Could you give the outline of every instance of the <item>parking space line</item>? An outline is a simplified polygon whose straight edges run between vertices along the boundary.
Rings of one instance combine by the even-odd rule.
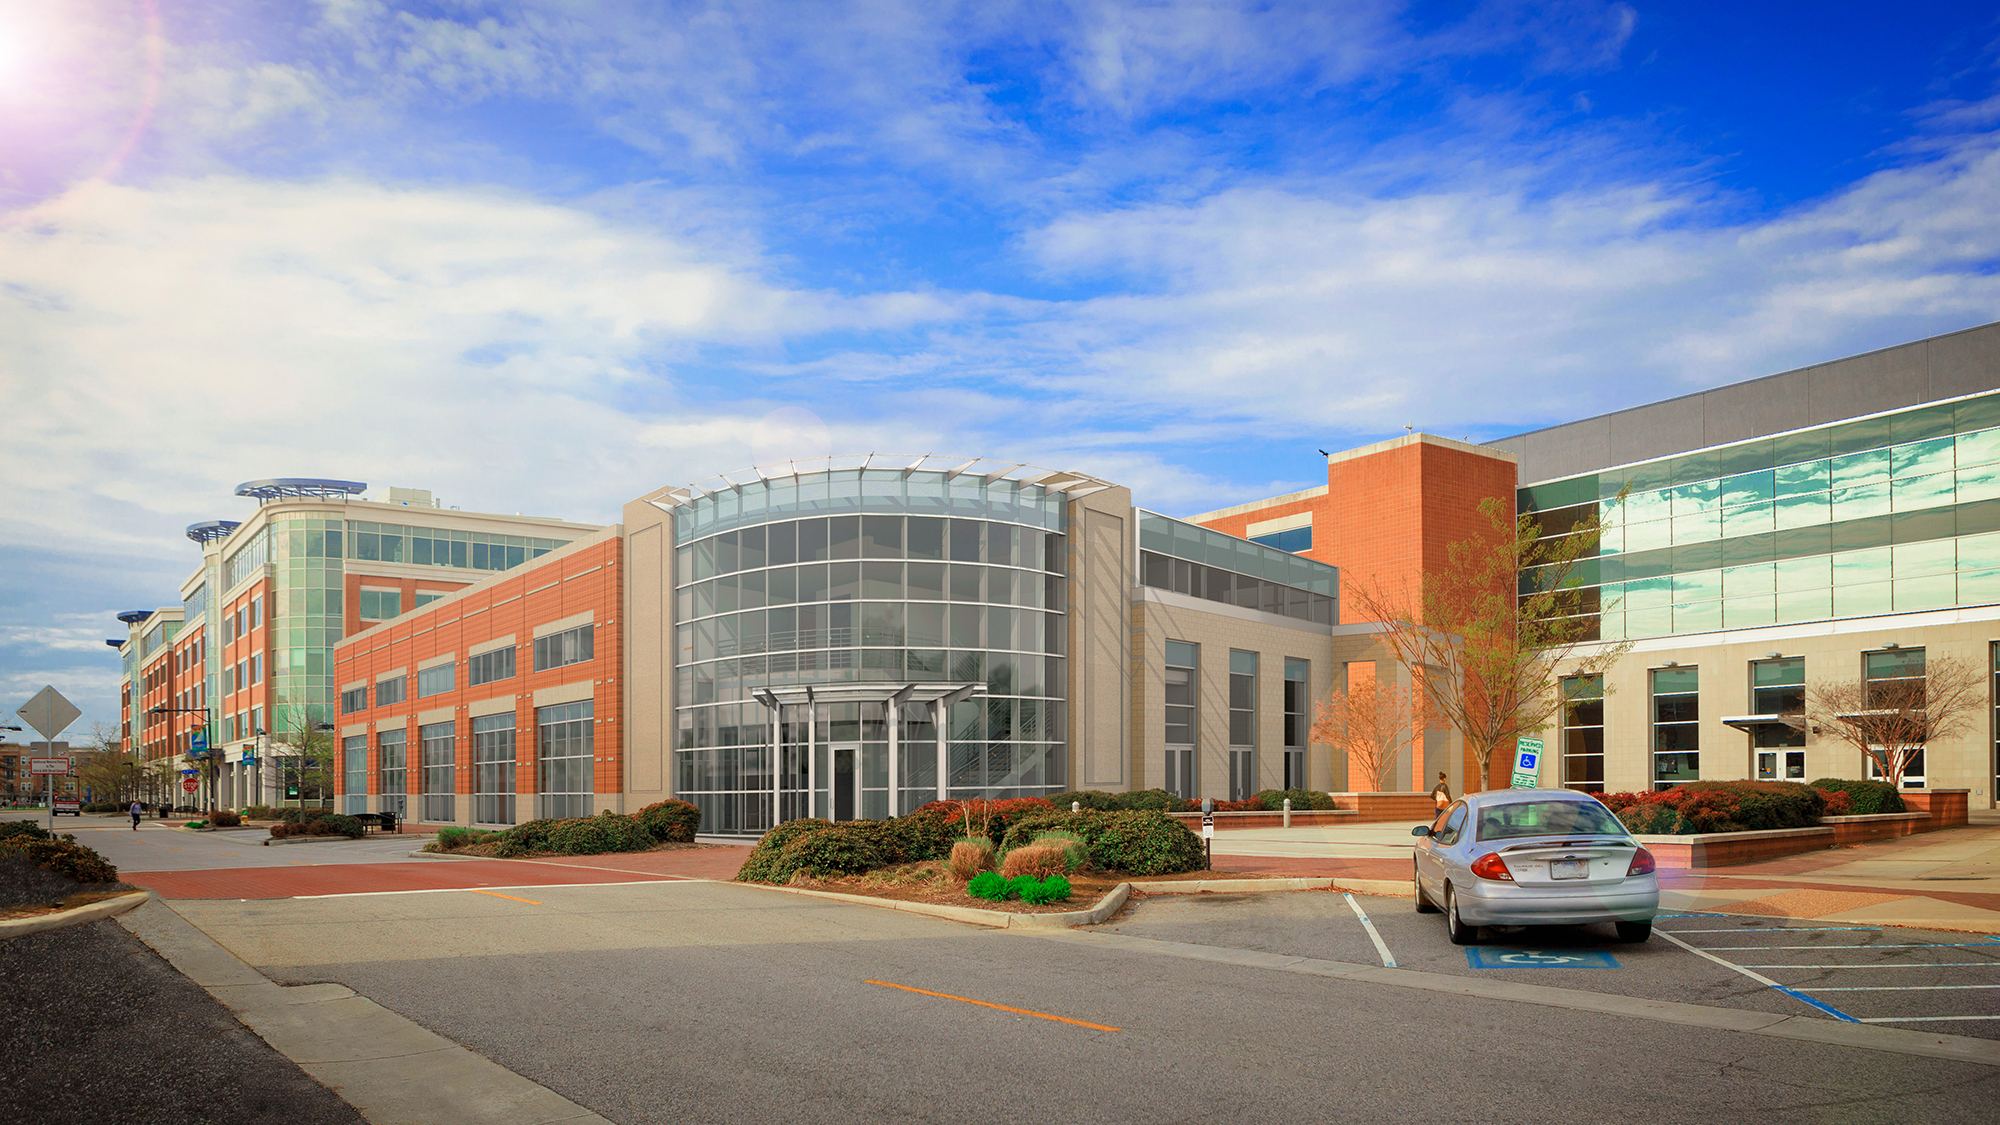
[[[1833,946],[1824,944],[1789,946],[1703,947],[1714,951],[1802,950],[1855,949],[1869,950],[1892,949],[1980,947],[2000,946],[2000,942],[1989,941],[1985,942],[1890,944],[1878,944],[1847,946]]]
[[[864,983],[981,1006],[1012,1013],[1104,1031],[1117,1032],[1120,1028],[1024,1009],[937,992],[868,978]]]
[[[1765,964],[1738,966],[1747,969],[1799,969],[1822,970],[1877,970],[1922,968],[1931,969],[1955,967],[1993,967],[1996,963],[1989,961],[1870,964]]]
[[[1992,1015],[1946,1015],[1944,1016],[1898,1017],[1879,1017],[1863,1019],[1858,1022],[1870,1024],[1914,1022],[1986,1021],[2000,1020],[2000,1016]]]
[[[1705,933],[1784,932],[1880,931],[1882,927],[1852,926],[1805,927],[1776,926],[1778,927],[1734,927],[1692,928],[1657,931],[1663,933]]]
[[[1845,986],[1798,989],[1804,992],[1866,992],[1889,991],[1924,991],[1986,989],[2000,989],[2000,984],[1971,984],[1966,985],[1898,986]]]
[[[1858,1019],[1829,1005],[1779,983],[1747,968],[1721,958],[1674,937],[1672,932],[1661,930],[1656,932],[1670,942],[1698,956],[1743,975],[1845,1022],[1858,1023]]]
[[[1343,892],[1343,896],[1349,906],[1366,930],[1377,950],[1384,967],[1397,968],[1397,963],[1374,925],[1352,894]]]

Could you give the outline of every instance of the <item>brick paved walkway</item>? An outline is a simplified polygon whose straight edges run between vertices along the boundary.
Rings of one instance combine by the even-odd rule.
[[[719,847],[616,855],[507,860],[438,858],[376,864],[351,863],[315,866],[238,868],[122,873],[123,880],[171,899],[262,899],[359,893],[688,879],[732,879],[749,848]]]

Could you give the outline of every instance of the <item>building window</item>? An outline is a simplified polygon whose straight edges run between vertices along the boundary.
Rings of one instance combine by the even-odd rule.
[[[359,688],[343,691],[341,695],[341,711],[343,715],[357,712],[367,709],[368,689],[364,686]]]
[[[1337,624],[1337,598],[1327,595],[1212,566],[1149,551],[1141,551],[1140,585],[1321,624]]]
[[[594,791],[592,763],[593,749],[593,701],[538,708],[536,712],[539,760],[539,817],[546,818],[588,816]]]
[[[534,671],[540,671],[588,661],[594,657],[594,626],[589,624],[535,639],[534,644]]]
[[[258,596],[253,598],[250,605],[250,612],[249,627],[254,628],[259,626],[263,623],[262,598]]]
[[[393,813],[400,819],[407,819],[407,731],[395,730],[378,733],[378,785],[379,811]]]
[[[379,707],[402,702],[406,699],[407,680],[405,676],[399,676],[379,681],[375,686],[375,706]]]
[[[1260,535],[1248,537],[1250,542],[1292,553],[1299,553],[1312,550],[1312,527],[1308,525],[1302,527]]]
[[[261,683],[263,679],[262,674],[262,653],[256,653],[250,658],[250,682],[254,684]]]
[[[1230,656],[1229,701],[1230,775],[1230,800],[1246,800],[1256,792],[1257,675],[1258,653],[1232,650]]]
[[[1565,786],[1587,792],[1604,792],[1604,688],[1602,676],[1565,677],[1562,682],[1564,705],[1562,716],[1563,731],[1562,736],[1563,773]]]
[[[350,815],[366,812],[367,796],[366,790],[367,760],[366,736],[350,736],[343,740],[342,788],[343,792],[343,811]]]
[[[423,819],[428,822],[452,822],[455,818],[455,725],[449,722],[420,726],[422,765],[422,797]]]
[[[1657,668],[1650,673],[1654,716],[1653,743],[1653,776],[1655,788],[1665,788],[1677,783],[1698,780],[1699,722],[1698,668]]]
[[[255,734],[268,732],[264,724],[264,710],[262,706],[250,708],[249,717],[251,733]]]
[[[468,658],[468,686],[476,686],[514,677],[515,671],[515,648],[508,646]]]
[[[387,620],[399,616],[401,612],[401,591],[361,589],[359,599],[359,617],[363,620]]]
[[[1760,724],[1753,728],[1755,778],[1761,781],[1802,780],[1806,777],[1804,714],[1805,698],[1805,662],[1803,657],[1795,657],[1752,662],[1752,715],[1795,716],[1798,724]]]
[[[474,769],[474,823],[511,825],[515,822],[516,716],[510,712],[474,718],[471,723]]]
[[[1307,777],[1307,749],[1310,726],[1309,711],[1310,691],[1310,661],[1286,657],[1284,664],[1284,719],[1285,789],[1309,788]]]
[[[1869,705],[1877,707],[1922,709],[1925,692],[1925,650],[1920,647],[1864,653],[1864,673]],[[1906,765],[1903,777],[1903,788],[1922,788],[1926,783],[1925,750],[1917,748]],[[1882,780],[1883,775],[1873,755],[1864,755],[1864,776],[1871,780]]]
[[[424,698],[453,690],[455,683],[455,663],[445,663],[428,668],[418,671],[417,698]]]
[[[413,607],[417,609],[448,596],[442,593],[432,593],[419,591],[415,593]]]
[[[1198,645],[1168,640],[1166,644],[1164,703],[1165,719],[1164,741],[1166,758],[1164,788],[1186,799],[1195,794],[1194,768],[1198,729],[1198,700],[1199,694]]]

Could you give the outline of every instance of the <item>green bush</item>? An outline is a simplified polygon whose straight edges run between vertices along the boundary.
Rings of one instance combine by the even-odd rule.
[[[1023,901],[1033,904],[1041,904],[1068,900],[1072,895],[1072,888],[1065,876],[1055,875],[1021,888],[1019,892]]]
[[[764,833],[736,874],[736,881],[781,884],[789,880],[790,870],[779,876],[780,860],[784,848],[801,836],[833,828],[832,822],[819,818],[802,818],[783,823]]]
[[[504,835],[503,831],[473,829],[456,826],[447,826],[439,829],[437,836],[438,850],[451,850],[483,842],[490,839]]]
[[[1851,800],[1850,815],[1865,815],[1908,811],[1896,787],[1883,781],[1832,779],[1822,779],[1809,783],[1813,789],[1847,793]]]
[[[609,813],[594,816],[557,820],[547,831],[545,850],[564,855],[587,855],[644,850],[652,846],[655,838],[633,818]]]
[[[240,826],[243,818],[237,813],[225,810],[218,810],[211,815],[210,822],[216,827],[227,828]]]
[[[270,806],[262,805],[253,805],[242,809],[242,815],[251,819],[277,819],[279,811]]]
[[[65,876],[80,883],[114,883],[118,882],[117,869],[94,850],[78,843],[73,835],[67,834],[52,838],[45,832],[38,837],[20,832],[0,841],[0,853],[20,854],[42,870]]]
[[[355,817],[342,814],[331,814],[317,819],[311,824],[316,828],[324,824],[329,835],[343,835],[357,840],[365,835],[365,824]]]
[[[112,813],[124,811],[128,805],[115,801],[94,801],[80,805],[80,811],[84,813]]]
[[[1083,810],[1096,811],[1115,811],[1125,807],[1120,801],[1127,794],[1117,794],[1098,791],[1071,791],[1052,795],[1049,799],[1057,811],[1070,811],[1073,804],[1080,805]]]
[[[700,810],[696,805],[685,801],[669,799],[646,806],[634,815],[637,822],[656,842],[692,843],[699,828]]]
[[[828,878],[860,873],[883,865],[883,857],[871,838],[871,833],[832,826],[827,829],[798,836],[783,848],[778,861],[780,881],[788,882],[800,872],[812,878]]]
[[[1022,897],[1024,890],[1038,886],[1041,881],[1039,877],[1032,875],[1022,874],[1006,880],[1007,897]]]
[[[967,884],[967,893],[975,897],[997,902],[1004,901],[1009,895],[1009,882],[997,873],[989,871],[976,876]]]
[[[54,838],[48,831],[31,821],[0,821],[0,845],[16,839],[48,840]]]
[[[209,827],[208,822],[204,820],[195,820],[187,823],[184,827],[194,830],[199,830]]]
[[[1073,873],[1088,863],[1089,855],[1088,844],[1081,834],[1073,830],[1057,828],[1041,832],[1033,836],[1031,844],[1054,844],[1063,846],[1068,862],[1068,870]]]
[[[278,819],[287,825],[309,824],[323,820],[335,815],[331,810],[320,808],[285,808],[278,811]]]
[[[1190,811],[1198,807],[1198,802],[1188,800],[1162,789],[1155,788],[1121,795],[1119,808],[1126,811],[1141,810],[1151,810],[1171,812]]]
[[[1019,819],[1001,842],[1001,854],[1033,842],[1040,834],[1057,831],[1075,835],[1085,844],[1090,864],[1099,869],[1147,875],[1166,874],[1200,869],[1206,860],[1202,842],[1194,832],[1162,811],[1132,810],[1113,812],[1049,813]]]
[[[1269,789],[1257,792],[1254,796],[1261,801],[1267,810],[1282,811],[1286,799],[1291,799],[1293,811],[1318,810],[1330,810],[1336,807],[1331,794],[1301,789],[1280,790]]]
[[[1635,835],[1673,835],[1694,834],[1697,828],[1673,806],[1658,804],[1631,805],[1617,812],[1618,819]]]

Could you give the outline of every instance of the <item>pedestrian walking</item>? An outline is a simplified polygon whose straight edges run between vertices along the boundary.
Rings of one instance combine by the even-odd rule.
[[[1436,809],[1443,810],[1451,803],[1452,798],[1447,779],[1447,775],[1441,771],[1438,775],[1438,779],[1430,793]]]
[[[143,815],[143,806],[135,799],[131,804],[129,810],[129,814],[132,820],[132,827],[134,831],[137,831]]]

